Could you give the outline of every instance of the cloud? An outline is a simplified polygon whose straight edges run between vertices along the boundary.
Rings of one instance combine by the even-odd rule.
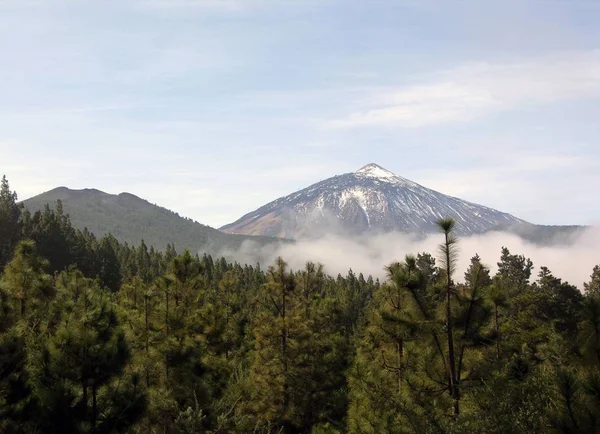
[[[252,242],[247,242],[237,251],[218,252],[230,259],[245,263],[254,263],[259,262],[263,265],[270,265],[276,257],[281,256],[286,260],[292,269],[301,269],[307,261],[323,263],[328,274],[345,273],[351,268],[357,273],[385,279],[384,267],[394,261],[401,261],[408,254],[427,252],[436,255],[438,245],[442,240],[440,236],[431,236],[425,239],[419,239],[403,233],[387,233],[356,238],[329,235],[315,240],[301,240],[294,244],[260,247]],[[600,242],[600,227],[595,227],[562,241],[567,243],[545,246],[540,246],[525,241],[517,236],[498,232],[475,236],[460,238],[458,247],[460,251],[456,279],[461,281],[473,255],[479,254],[484,264],[495,274],[503,245],[508,247],[512,254],[521,254],[532,259],[535,267],[532,276],[532,281],[536,279],[541,266],[547,266],[555,276],[583,288],[583,282],[587,282],[594,266],[600,262],[597,256],[597,246]]]
[[[193,9],[204,11],[211,11],[233,13],[241,12],[253,7],[263,4],[265,0],[141,0],[136,2],[136,6],[146,9],[154,9],[158,11],[173,11],[177,10],[186,11]]]
[[[424,169],[417,172],[415,177],[421,183],[429,188],[459,197],[472,196],[482,200],[490,196],[490,191],[495,185],[496,189],[493,195],[497,198],[500,189],[513,196],[521,191],[525,180],[538,174],[556,173],[566,173],[576,178],[583,176],[589,170],[596,170],[599,166],[599,162],[578,156],[564,155],[541,155],[513,152],[507,152],[504,147],[504,155],[499,155],[490,151],[491,159],[480,161],[476,167],[461,167],[442,169]],[[546,188],[550,181],[541,186]]]
[[[301,1],[295,0],[200,0],[135,0],[136,6],[146,9],[154,9],[159,12],[170,11],[177,11],[188,12],[191,10],[195,10],[203,12],[236,13],[246,12],[246,11],[264,7],[278,7],[289,8],[294,7],[321,6],[330,0],[303,0]],[[417,0],[403,0],[412,3]]]
[[[578,52],[562,53],[536,59],[517,62],[493,63],[482,62],[468,63],[457,68],[434,74],[428,82],[397,88],[376,91],[363,101],[363,109],[351,113],[344,117],[327,121],[326,126],[333,128],[346,128],[376,126],[407,128],[449,123],[470,121],[496,112],[526,108],[531,106],[575,99],[600,99],[600,50]]]

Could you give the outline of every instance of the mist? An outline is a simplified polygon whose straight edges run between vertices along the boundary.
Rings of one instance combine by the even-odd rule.
[[[242,263],[269,265],[280,255],[292,269],[302,269],[307,261],[322,263],[327,273],[333,275],[346,274],[350,268],[357,273],[385,279],[385,266],[395,261],[401,261],[406,255],[427,252],[437,257],[438,246],[443,240],[442,235],[432,235],[420,239],[404,233],[392,232],[392,233],[358,236],[325,235],[316,239],[306,239],[287,244],[260,246],[253,242],[245,242],[238,251],[218,252],[223,256],[230,260]],[[532,281],[537,279],[537,274],[542,266],[548,267],[554,275],[582,289],[583,283],[588,281],[594,266],[600,264],[600,255],[598,249],[600,245],[600,227],[593,227],[577,233],[552,245],[538,245],[524,240],[518,236],[502,232],[490,232],[483,235],[459,237],[459,258],[457,266],[457,280],[462,281],[464,272],[468,267],[472,256],[478,253],[484,263],[495,274],[502,247],[506,246],[512,254],[521,254],[531,259],[535,267],[532,274]]]

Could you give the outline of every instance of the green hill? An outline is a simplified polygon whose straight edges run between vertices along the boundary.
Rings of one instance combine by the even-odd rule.
[[[86,228],[99,237],[109,232],[121,241],[136,245],[143,239],[147,245],[163,251],[168,243],[173,243],[179,251],[187,248],[194,252],[218,253],[236,249],[245,241],[252,241],[260,245],[287,242],[278,238],[227,234],[156,205],[129,193],[114,195],[94,189],[72,190],[65,187],[60,187],[23,201],[23,203],[32,213],[43,208],[48,203],[53,209],[59,199],[62,203],[64,212],[69,214],[74,227],[82,230]]]

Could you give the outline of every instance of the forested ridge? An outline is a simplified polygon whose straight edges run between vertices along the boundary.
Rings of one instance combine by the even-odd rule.
[[[483,264],[487,259],[474,256],[465,274],[455,268],[458,243],[452,219],[440,220],[440,251],[390,259],[385,282],[350,271],[346,275],[328,276],[320,264],[309,263],[301,270],[291,270],[281,258],[266,269],[182,251],[169,244],[163,252],[142,244],[132,246],[106,234],[99,239],[87,230],[75,230],[61,204],[30,214],[19,203],[4,177],[0,191],[0,432],[7,433],[439,433],[600,432],[600,267],[595,267],[582,292],[542,266],[536,274],[532,261],[503,247],[495,276]]]
[[[283,243],[287,241],[270,237],[227,234],[149,202],[132,194],[126,193],[115,195],[94,189],[73,190],[65,187],[60,187],[23,201],[23,205],[33,213],[37,211],[44,212],[46,206],[53,208],[60,201],[65,213],[69,215],[72,226],[83,231],[85,227],[97,237],[110,233],[120,241],[138,245],[143,240],[147,245],[163,251],[167,244],[172,244],[182,251],[187,249],[212,253],[238,250],[243,242],[249,242],[261,246]]]

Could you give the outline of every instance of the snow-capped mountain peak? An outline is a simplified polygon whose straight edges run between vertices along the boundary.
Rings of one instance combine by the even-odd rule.
[[[440,218],[451,217],[456,220],[458,232],[464,234],[482,233],[493,228],[524,223],[523,221],[509,214],[443,194],[396,175],[376,164],[371,163],[354,172],[332,177],[269,203],[221,229],[227,232],[251,235],[265,235],[295,238],[318,235],[342,229],[344,233],[359,233],[367,231],[400,231],[426,234],[438,231],[436,223]]]
[[[362,167],[354,173],[357,177],[373,179],[381,182],[385,182],[398,185],[409,186],[413,187],[418,185],[417,184],[409,180],[399,176],[388,170],[374,163],[370,163]]]
[[[385,179],[396,178],[396,175],[393,173],[374,163],[370,163],[362,167],[355,172],[356,175],[363,176],[380,179]]]

